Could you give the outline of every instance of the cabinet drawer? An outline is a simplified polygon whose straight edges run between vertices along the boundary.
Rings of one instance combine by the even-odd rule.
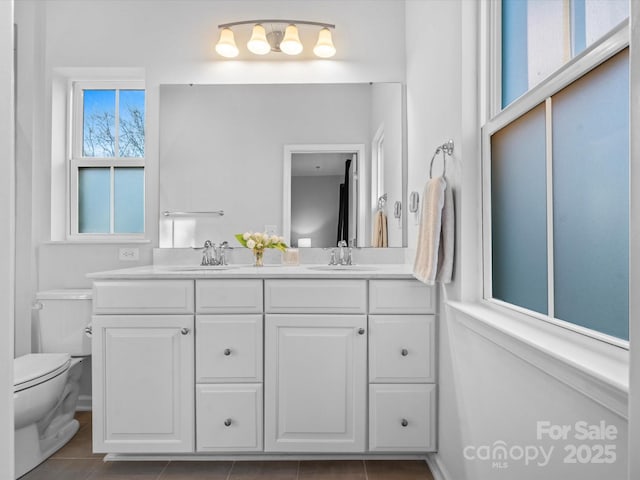
[[[392,313],[416,314],[425,313],[435,313],[434,287],[427,286],[416,280],[371,280],[369,284],[369,313],[381,314]]]
[[[196,426],[197,452],[226,451],[262,451],[262,384],[235,384],[233,385],[196,385]]]
[[[389,385],[379,384],[370,386],[369,431],[369,446],[371,451],[390,451],[419,452],[434,451],[436,446],[435,437],[435,385],[430,384],[396,385]]]
[[[369,315],[369,370],[370,382],[385,383],[427,383],[435,381],[435,317],[431,315]]]
[[[262,382],[262,315],[196,315],[196,383],[231,382]]]
[[[265,280],[265,312],[270,313],[327,313],[354,314],[366,312],[366,280],[319,279],[301,280],[282,279],[282,280]]]
[[[196,313],[261,313],[263,303],[262,284],[262,280],[246,279],[231,280],[225,279],[196,280]]]
[[[94,281],[93,292],[93,310],[95,314],[119,314],[123,313],[146,314],[194,313],[194,292],[193,281],[189,280],[115,280],[113,281]]]

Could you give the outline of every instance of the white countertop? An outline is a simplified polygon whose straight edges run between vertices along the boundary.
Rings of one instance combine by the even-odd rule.
[[[412,279],[412,265],[406,264],[363,264],[343,267],[313,264],[304,264],[293,266],[276,264],[257,267],[250,265],[231,265],[220,267],[209,267],[193,265],[152,265],[116,270],[91,273],[86,276],[92,279],[172,279],[235,278],[326,278],[387,279]]]

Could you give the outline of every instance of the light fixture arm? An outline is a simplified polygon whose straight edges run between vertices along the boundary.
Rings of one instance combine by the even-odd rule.
[[[239,25],[254,24],[290,24],[307,25],[318,26],[326,28],[335,29],[335,25],[327,23],[301,20],[273,19],[259,19],[257,20],[252,20],[232,22],[218,25],[218,29],[227,28]]]

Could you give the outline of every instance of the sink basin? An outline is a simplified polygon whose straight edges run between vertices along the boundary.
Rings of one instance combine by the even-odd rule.
[[[176,271],[193,272],[200,271],[204,272],[209,271],[222,271],[241,267],[238,265],[225,265],[207,266],[204,265],[200,266],[173,266],[161,267],[170,271]]]
[[[378,269],[376,267],[360,265],[320,265],[316,266],[306,267],[311,270],[322,271],[374,271]]]

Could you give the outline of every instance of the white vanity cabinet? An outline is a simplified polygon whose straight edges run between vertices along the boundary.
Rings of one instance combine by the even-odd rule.
[[[196,452],[241,452],[262,451],[263,447],[263,313],[263,287],[261,279],[203,279],[196,282]]]
[[[369,288],[369,450],[375,452],[419,452],[434,451],[436,447],[436,387],[436,365],[435,348],[436,328],[433,290],[414,280],[370,280]]]
[[[423,454],[436,449],[436,337],[435,290],[408,278],[349,278],[344,276],[283,278],[271,273],[266,279],[259,276],[187,278],[99,278],[94,281],[93,352],[93,451],[132,457],[145,454],[244,455],[262,452],[267,456],[318,454],[330,455],[353,454]]]
[[[366,280],[321,280],[312,279],[303,281],[285,280],[265,280],[265,452],[322,452],[329,453],[364,452],[366,448],[366,391],[367,385]]]
[[[96,314],[92,318],[93,451],[100,453],[168,453],[191,452],[194,447],[194,401],[193,382],[194,360],[194,326],[193,307],[193,281],[100,281],[94,283],[94,298],[98,299],[93,313],[109,312],[109,314]]]

